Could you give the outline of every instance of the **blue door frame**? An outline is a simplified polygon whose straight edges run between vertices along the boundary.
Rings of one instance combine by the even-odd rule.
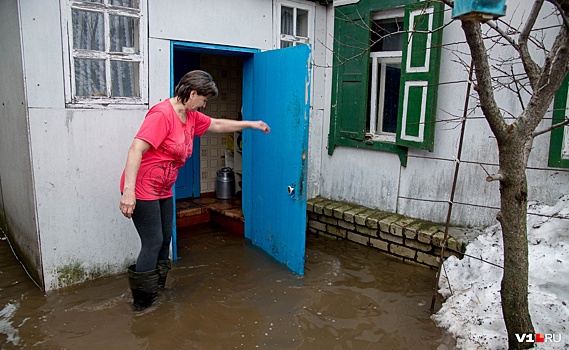
[[[264,119],[273,129],[269,135],[263,135],[259,130],[243,130],[243,168],[244,172],[243,187],[243,212],[245,216],[245,238],[301,276],[304,272],[305,234],[306,224],[306,175],[307,163],[308,123],[310,108],[310,61],[311,49],[306,44],[284,49],[261,52],[257,49],[181,42],[171,42],[172,59],[177,48],[192,52],[244,57],[243,76],[243,120]],[[177,260],[177,246],[176,215],[174,215],[172,242],[172,259]],[[171,89],[173,94],[176,73],[172,67],[171,76]],[[174,213],[176,209],[176,186],[174,186]],[[197,180],[199,183],[199,157],[197,163]],[[194,148],[195,153],[199,153],[199,149]]]
[[[261,50],[257,49],[199,43],[175,41],[171,41],[170,46],[170,55],[171,59],[170,72],[170,96],[173,96],[175,87],[180,78],[179,73],[175,71],[174,58],[176,51],[184,51],[198,54],[201,53],[219,55],[248,57]],[[200,195],[200,185],[199,181],[200,175],[199,168],[199,136],[194,139],[194,155],[188,160],[187,167],[182,176],[191,176],[192,178],[185,182],[191,185],[178,188],[180,198],[195,197]],[[177,249],[176,212],[177,185],[175,184],[173,188],[174,215],[173,220],[172,247],[172,257],[175,262],[178,258]],[[196,66],[194,69],[200,68]]]

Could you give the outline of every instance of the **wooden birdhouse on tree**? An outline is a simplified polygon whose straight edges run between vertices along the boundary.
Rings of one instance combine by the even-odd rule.
[[[452,15],[453,18],[462,20],[483,22],[500,17],[505,15],[506,7],[506,0],[455,0]]]

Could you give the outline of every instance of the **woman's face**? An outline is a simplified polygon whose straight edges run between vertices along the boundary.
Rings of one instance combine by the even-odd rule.
[[[196,90],[192,90],[188,99],[185,105],[186,110],[193,111],[191,112],[196,111],[200,108],[205,108],[206,104],[209,99],[205,96],[199,95]]]

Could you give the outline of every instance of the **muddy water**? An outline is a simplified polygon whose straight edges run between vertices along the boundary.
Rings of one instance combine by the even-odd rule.
[[[143,312],[135,313],[130,309],[131,298],[126,275],[105,278],[44,295],[30,280],[13,257],[6,240],[0,240],[0,349],[298,349],[453,349],[453,340],[441,332],[428,317],[435,271],[406,264],[353,243],[308,236],[305,277],[291,275],[286,268],[273,262],[268,256],[244,242],[243,238],[224,233],[205,226],[186,233],[181,232],[179,239],[179,259],[168,277],[167,289],[161,292],[157,303]]]

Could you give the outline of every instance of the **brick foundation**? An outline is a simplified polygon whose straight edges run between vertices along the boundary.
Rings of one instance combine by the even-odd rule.
[[[397,257],[405,261],[409,261],[433,268],[438,268],[442,242],[444,237],[444,233],[437,224],[396,214],[338,201],[318,197],[307,201],[307,212],[308,216],[307,233],[321,235],[339,239],[344,239],[368,246]],[[449,235],[445,252],[445,257],[452,255],[462,258],[464,245]]]

